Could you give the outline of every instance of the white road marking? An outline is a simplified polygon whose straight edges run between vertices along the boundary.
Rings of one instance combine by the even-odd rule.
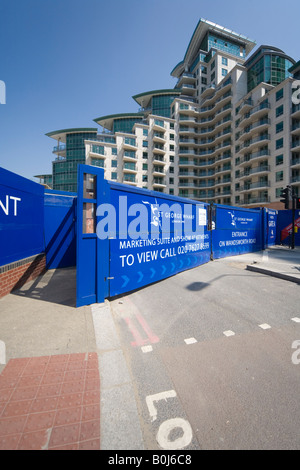
[[[157,418],[157,410],[155,406],[154,407],[154,402],[158,401],[163,400],[167,401],[168,398],[173,398],[177,396],[176,391],[173,390],[164,392],[154,395],[150,395],[146,397],[146,401],[151,419],[153,423]]]
[[[296,317],[294,318],[291,319],[291,320],[297,323],[300,323],[300,318]]]
[[[186,339],[184,340],[187,345],[189,345],[197,343],[197,340],[194,338],[188,338],[190,339]]]
[[[189,422],[184,419],[180,418],[175,418],[163,422],[160,426],[156,437],[157,441],[161,448],[168,450],[178,450],[183,449],[191,443],[193,436],[192,430]],[[177,428],[181,428],[183,432],[183,435],[172,442],[169,437],[172,431]]]
[[[258,326],[260,327],[260,328],[264,330],[271,329],[271,326],[267,324],[263,324]]]
[[[153,351],[153,347],[150,345],[146,346],[143,346],[141,349],[143,353],[148,353]]]
[[[227,332],[226,330],[223,334],[227,337],[235,336],[235,333],[233,331],[229,330]]]

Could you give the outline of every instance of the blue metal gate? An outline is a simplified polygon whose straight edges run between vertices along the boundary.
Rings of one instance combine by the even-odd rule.
[[[91,166],[84,165],[80,165],[78,171],[77,223],[77,272],[76,276],[77,292],[77,307],[90,304],[103,302],[108,293],[109,251],[109,241],[99,239],[96,232],[97,222],[96,214],[98,206],[102,203],[109,202],[109,185],[104,179],[104,171]]]

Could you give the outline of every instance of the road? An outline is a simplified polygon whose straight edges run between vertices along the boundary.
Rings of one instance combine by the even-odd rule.
[[[122,352],[130,379],[131,398],[135,400],[137,413],[131,410],[132,420],[136,419],[140,435],[136,449],[162,450],[263,449],[300,449],[300,363],[300,334],[299,285],[245,270],[246,258],[240,256],[216,261],[183,273],[110,302],[113,324],[117,332],[120,343],[118,347]],[[113,449],[126,448],[126,438],[119,433],[118,442],[111,443]],[[105,417],[103,423],[105,433]]]

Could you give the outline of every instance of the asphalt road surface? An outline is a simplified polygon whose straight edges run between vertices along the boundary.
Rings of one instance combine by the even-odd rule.
[[[111,302],[111,310],[131,379],[136,403],[144,448],[149,450],[236,449],[300,449],[300,285],[247,271],[242,257],[219,260],[181,274]]]

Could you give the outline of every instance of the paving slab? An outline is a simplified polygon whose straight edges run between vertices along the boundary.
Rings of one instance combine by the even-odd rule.
[[[0,450],[100,450],[100,386],[98,358],[96,353],[79,353],[37,357],[11,359],[0,375]]]

